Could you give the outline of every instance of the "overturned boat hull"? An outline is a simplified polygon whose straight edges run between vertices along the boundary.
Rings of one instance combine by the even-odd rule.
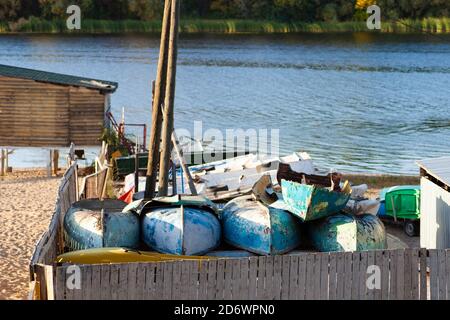
[[[336,214],[343,210],[350,198],[350,194],[339,192],[331,191],[325,188],[319,187],[312,185],[308,185],[290,181],[282,180],[281,184],[282,188],[283,199],[288,210],[303,221],[311,221],[316,220]]]
[[[85,200],[73,204],[64,217],[64,235],[66,248],[70,251],[81,250],[95,248],[116,247],[137,248],[139,245],[139,219],[135,214],[129,213],[121,212],[127,203],[119,201],[111,200],[107,201]]]
[[[294,249],[300,245],[301,239],[301,234],[299,221],[288,212],[284,210],[264,205],[254,200],[252,196],[245,196],[230,201],[223,209],[221,217],[223,226],[224,240],[228,243],[238,248],[261,255],[274,255],[286,253]]]
[[[195,205],[196,202],[186,200],[170,204],[170,202],[165,203],[156,201],[144,207],[142,221],[142,239],[148,246],[159,252],[168,254],[192,256],[193,255],[203,255],[215,249],[220,245],[221,237],[221,227],[219,222],[213,211],[206,206]]]
[[[385,249],[387,248],[387,240],[385,228],[381,220],[374,216],[369,214],[359,216],[355,216],[342,214],[337,214],[314,222],[308,223],[307,228],[310,239],[314,247],[321,252],[346,252]]]

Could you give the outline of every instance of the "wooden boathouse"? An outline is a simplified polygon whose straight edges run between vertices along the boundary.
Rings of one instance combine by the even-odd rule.
[[[79,146],[96,146],[101,145],[100,137],[104,128],[109,123],[106,116],[110,109],[110,95],[118,89],[118,83],[106,81],[73,76],[4,65],[0,65],[0,146],[9,147],[66,147],[73,143]]]

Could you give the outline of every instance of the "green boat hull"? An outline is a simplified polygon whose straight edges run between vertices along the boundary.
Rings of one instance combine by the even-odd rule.
[[[283,199],[288,210],[304,222],[316,220],[336,214],[343,210],[350,198],[349,194],[331,191],[326,188],[323,188],[311,185],[302,184],[290,181],[282,180],[282,189]]]

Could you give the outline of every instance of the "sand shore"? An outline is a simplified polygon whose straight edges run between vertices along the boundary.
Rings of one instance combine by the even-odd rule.
[[[10,174],[6,177],[0,179],[0,299],[26,299],[29,286],[29,261],[36,243],[44,231],[48,228],[55,205],[57,190],[60,178],[47,178],[45,171],[27,170]]]

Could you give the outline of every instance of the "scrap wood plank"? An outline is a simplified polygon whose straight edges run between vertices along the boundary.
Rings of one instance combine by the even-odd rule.
[[[281,293],[282,277],[281,279],[282,271],[282,256],[278,255],[274,257],[274,299],[276,300],[280,300],[281,298]]]
[[[137,263],[133,263],[128,265],[127,283],[127,294],[126,299],[131,300],[136,300],[137,298],[137,280],[138,274],[137,276],[138,269],[138,265]],[[167,298],[170,299],[170,296]]]
[[[199,275],[199,267],[200,265],[198,261],[187,261],[186,263],[190,265],[189,268],[190,268],[189,285],[188,290],[189,288],[188,299],[191,300],[196,300],[198,299],[198,295]]]
[[[379,280],[377,280],[379,287],[376,288],[374,294],[374,300],[382,300],[382,293],[383,273],[383,251],[379,250],[378,249],[375,253],[375,261],[374,263],[380,272],[379,274],[380,276]]]
[[[145,277],[145,268],[144,264],[140,263],[137,265],[137,269],[136,272],[137,276],[136,281],[137,281],[136,285],[135,298],[137,300],[143,300],[144,293]]]
[[[315,260],[315,256],[313,253],[309,253],[307,254],[306,255],[306,288],[305,299],[308,300],[313,300],[314,298],[314,288],[315,284],[314,277],[315,269],[314,271],[315,265],[314,267]]]
[[[264,299],[265,295],[265,275],[266,261],[266,257],[260,257],[258,258],[257,279],[257,299],[261,300]]]
[[[396,249],[397,259],[397,268],[396,266],[397,274],[397,300],[403,300],[405,296],[405,276],[404,272],[405,256],[405,249],[398,249],[397,251]]]
[[[184,262],[182,264],[181,262],[180,288],[180,292],[179,296],[180,300],[187,300],[190,298],[188,297],[189,291],[189,286],[190,270],[190,266],[188,263]]]
[[[415,300],[419,300],[420,298],[419,285],[419,251],[418,249],[413,249],[411,255],[411,274],[412,278],[411,281],[411,299]]]
[[[329,300],[336,300],[337,298],[337,253],[332,252],[334,253],[330,253],[330,259],[329,284]]]
[[[92,271],[91,290],[92,290],[90,299],[91,298],[93,300],[97,300],[101,299],[101,294],[99,290],[100,290],[101,286],[101,265],[94,265],[90,267]]]
[[[199,282],[198,299],[201,300],[205,300],[207,297],[207,287],[208,267],[208,261],[202,261],[198,263],[200,268],[199,271]]]
[[[286,255],[285,255],[283,256],[282,257],[282,277],[281,296],[281,300],[288,300],[289,298],[289,281],[290,277],[289,273],[290,267],[290,256]]]
[[[240,263],[239,259],[231,259],[232,263],[232,278],[231,283],[232,299],[234,300],[238,300],[240,295]]]
[[[368,282],[369,277],[373,275],[375,263],[375,252],[373,251],[368,251],[368,263],[366,271],[366,299],[369,300],[375,300],[376,282],[372,277],[372,281]],[[371,287],[367,287],[370,282]]]
[[[366,300],[367,298],[367,279],[368,259],[368,252],[363,250],[360,254],[361,258],[359,268],[359,292],[360,300]]]
[[[240,259],[240,272],[241,270],[240,279],[240,284],[239,282],[240,288],[240,292],[239,297],[236,298],[242,300],[247,300],[249,296],[249,266],[250,260],[247,258],[243,258],[245,259]]]
[[[249,265],[250,263],[249,270],[249,293],[248,298],[251,300],[256,300],[257,296],[257,276],[258,258],[256,257],[251,257],[249,260]]]
[[[119,272],[118,283],[118,299],[122,300],[126,300],[128,296],[128,271],[131,265],[132,264],[123,264],[119,266],[118,267]]]
[[[395,250],[391,250],[390,252],[389,250],[390,262],[390,285],[389,300],[397,300],[397,266],[398,266],[397,262],[398,258],[397,253]]]
[[[225,277],[225,259],[219,259],[217,263],[217,275],[216,277],[217,281],[216,294],[215,296],[217,300],[222,300],[224,299]]]
[[[208,263],[208,274],[207,295],[207,299],[211,300],[215,300],[216,298],[217,275],[217,260],[209,260]]]
[[[446,271],[446,254],[445,250],[439,250],[438,253],[438,270],[439,274],[438,276],[439,296],[439,300],[446,300],[446,276],[447,278]]]
[[[389,259],[390,261],[390,256],[388,251],[382,251],[381,275],[381,299],[384,300],[389,300],[389,288],[390,270]]]
[[[58,267],[56,268],[55,279],[55,299],[58,300],[66,300],[66,268],[64,267]],[[38,289],[40,290],[40,280],[37,276],[36,279],[38,286],[37,291]],[[38,291],[37,293],[39,297],[39,300],[41,300],[40,291]]]
[[[293,300],[304,299],[298,296],[299,286],[298,280],[299,274],[299,256],[297,255],[292,255],[294,256],[290,256],[290,260],[289,281],[289,300]],[[306,269],[306,264],[305,266],[305,271]]]
[[[150,263],[145,265],[145,275],[144,296],[144,300],[154,300],[156,295],[156,285],[155,281],[156,265],[155,263]]]
[[[264,299],[270,300],[274,300],[274,296],[273,287],[274,283],[273,282],[274,260],[273,256],[268,256],[267,258],[266,256],[265,276],[265,292]]]
[[[404,299],[407,300],[411,300],[412,298],[412,249],[406,249],[404,253]]]
[[[437,250],[429,250],[430,262],[430,282],[431,296],[431,300],[437,300],[439,299],[438,280],[438,263]]]
[[[328,300],[328,285],[329,259],[329,253],[319,253],[318,257],[320,261],[320,293],[318,298],[317,296],[317,299],[324,300]]]
[[[175,261],[173,264],[173,272],[172,291],[172,300],[180,300],[181,296],[181,277],[182,261]]]
[[[110,284],[110,280],[111,266],[109,265],[101,265],[101,300],[111,300],[112,296],[111,295]]]
[[[345,300],[349,300],[351,299],[352,287],[352,276],[353,272],[352,267],[352,252],[345,252],[344,255],[344,298]]]
[[[232,298],[232,277],[233,265],[233,261],[229,259],[225,260],[224,277],[225,275],[224,284],[224,300],[231,300]]]
[[[298,257],[298,267],[294,269],[298,274],[297,279],[298,277],[298,283],[295,284],[296,286],[295,292],[294,299],[303,300],[307,299],[306,298],[306,292],[307,286],[306,282],[307,274],[307,255],[305,254],[300,254]]]
[[[345,257],[343,253],[338,253],[337,258],[337,288],[336,299],[338,300],[342,300],[344,299],[345,279]]]
[[[320,254],[316,253],[314,255],[314,286],[313,299],[315,300],[319,300],[321,295],[320,291],[321,289],[321,258]]]
[[[112,291],[111,292],[111,300],[116,300],[123,299],[123,293],[120,297],[119,294],[119,290],[124,289],[120,287],[122,286],[121,285],[119,277],[119,265],[117,264],[113,264],[115,265],[110,265],[110,269],[109,286],[108,290]],[[122,274],[123,276],[123,271]]]
[[[163,286],[164,274],[163,270],[165,262],[161,262],[163,263],[156,263],[155,274],[155,282],[154,299],[157,300],[162,300],[163,298],[163,291],[164,287]]]
[[[420,264],[420,280],[419,284],[420,290],[420,300],[427,300],[428,298],[428,293],[427,274],[427,270],[428,266],[427,261],[427,256],[428,252],[427,249],[420,249],[420,256],[419,260]]]
[[[353,269],[352,276],[352,290],[351,297],[352,295],[352,300],[359,300],[360,294],[359,295],[360,287],[360,258],[361,260],[360,252],[356,251],[352,253],[352,265]]]

